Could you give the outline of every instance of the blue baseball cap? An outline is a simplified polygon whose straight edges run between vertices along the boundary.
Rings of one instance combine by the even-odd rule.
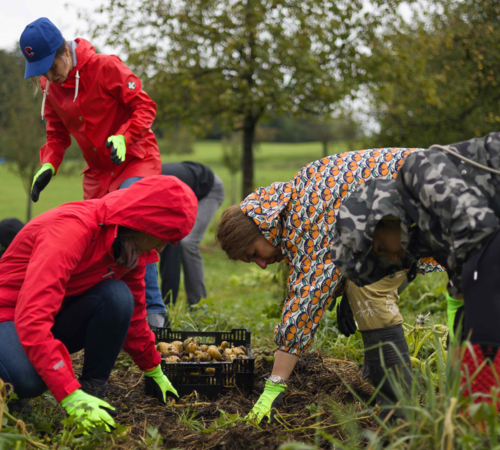
[[[27,61],[24,78],[42,75],[49,71],[52,66],[56,52],[63,43],[64,39],[58,28],[47,18],[40,18],[26,26],[20,38],[20,49]]]

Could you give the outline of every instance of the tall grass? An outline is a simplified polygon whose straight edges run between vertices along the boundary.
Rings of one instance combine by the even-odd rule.
[[[385,370],[386,376],[399,400],[396,406],[369,407],[372,399],[365,401],[351,389],[351,393],[364,406],[360,412],[353,412],[351,405],[342,406],[332,402],[330,407],[342,425],[342,441],[318,430],[318,436],[331,444],[331,448],[337,450],[351,450],[365,448],[371,450],[387,449],[424,450],[463,450],[500,449],[498,437],[500,432],[497,410],[498,390],[493,387],[491,395],[471,394],[471,384],[485,363],[472,374],[465,374],[465,382],[462,381],[461,362],[467,344],[457,348],[452,344],[447,352],[442,343],[442,328],[432,327],[432,342],[437,356],[433,359],[434,365],[418,365],[424,369],[416,371],[411,388],[407,390],[394,372]],[[359,425],[359,419],[372,414],[377,426],[374,430],[362,429]],[[313,450],[321,447],[298,444],[285,444],[278,450]],[[382,409],[394,410],[383,422],[376,414]],[[479,397],[488,398],[491,403],[486,402],[476,403]]]

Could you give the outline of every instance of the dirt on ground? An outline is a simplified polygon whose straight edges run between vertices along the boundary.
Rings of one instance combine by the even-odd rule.
[[[265,378],[272,372],[272,353],[255,351],[255,389],[251,395],[236,389],[212,402],[195,394],[181,399],[171,406],[165,407],[145,395],[143,375],[132,366],[115,370],[109,382],[117,388],[109,391],[108,401],[120,410],[117,421],[130,428],[128,439],[119,444],[119,448],[136,448],[147,443],[148,427],[156,428],[163,437],[163,448],[188,450],[201,449],[211,450],[256,449],[276,449],[285,442],[292,441],[318,445],[324,449],[332,448],[327,440],[315,438],[318,429],[343,442],[342,427],[338,425],[343,419],[342,414],[335,413],[335,405],[350,403],[350,411],[362,411],[362,405],[354,399],[345,382],[362,397],[368,398],[373,389],[359,375],[359,367],[353,362],[333,359],[318,352],[306,352],[300,359],[285,391],[278,419],[281,423],[262,423],[258,426],[226,417],[232,423],[225,426],[220,418],[227,414],[245,416],[252,408],[264,388]],[[366,418],[358,421],[361,428],[374,429],[376,424],[372,419]],[[75,357],[74,361],[77,374],[82,361],[81,357]]]

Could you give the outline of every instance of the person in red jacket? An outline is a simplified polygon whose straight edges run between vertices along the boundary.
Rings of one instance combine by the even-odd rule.
[[[158,261],[158,255],[168,242],[176,243],[189,234],[196,220],[197,200],[192,191],[175,177],[153,176],[139,181],[126,190],[115,191],[100,199],[68,203],[43,213],[28,223],[17,235],[0,261],[0,378],[13,385],[15,393],[21,398],[30,398],[41,395],[47,388],[69,413],[85,418],[84,425],[90,427],[98,423],[113,427],[112,406],[95,396],[106,390],[106,384],[119,352],[122,347],[146,375],[146,393],[164,402],[168,391],[177,394],[160,367],[160,355],[155,347],[155,338],[146,320],[144,271],[147,264]],[[73,373],[70,354],[85,349],[83,369],[79,380]],[[92,411],[85,410],[84,403],[94,407]]]
[[[42,118],[46,119],[47,140],[40,150],[41,168],[34,177],[31,195],[34,202],[38,201],[40,193],[57,173],[73,135],[81,150],[88,166],[83,171],[83,187],[84,199],[101,198],[109,192],[128,187],[139,179],[161,173],[161,159],[157,143],[151,128],[156,115],[156,104],[143,90],[141,81],[117,56],[97,54],[89,41],[80,38],[73,41],[65,41],[59,29],[47,18],[40,18],[27,26],[20,37],[20,48],[26,60],[25,78],[30,78],[43,89]],[[158,284],[158,272],[155,264],[146,269],[146,277],[148,313],[156,326],[162,326],[165,310]]]

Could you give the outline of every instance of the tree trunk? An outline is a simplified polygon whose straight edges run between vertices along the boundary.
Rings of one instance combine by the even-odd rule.
[[[230,185],[231,189],[230,200],[230,204],[231,206],[237,203],[237,180],[236,173],[231,173],[231,178]]]
[[[256,124],[257,120],[249,113],[244,119],[243,136],[242,172],[242,197],[244,198],[253,192],[254,187],[254,170],[253,147]]]
[[[328,141],[324,140],[323,142],[322,140],[323,156],[324,157],[330,156],[328,154]]]

